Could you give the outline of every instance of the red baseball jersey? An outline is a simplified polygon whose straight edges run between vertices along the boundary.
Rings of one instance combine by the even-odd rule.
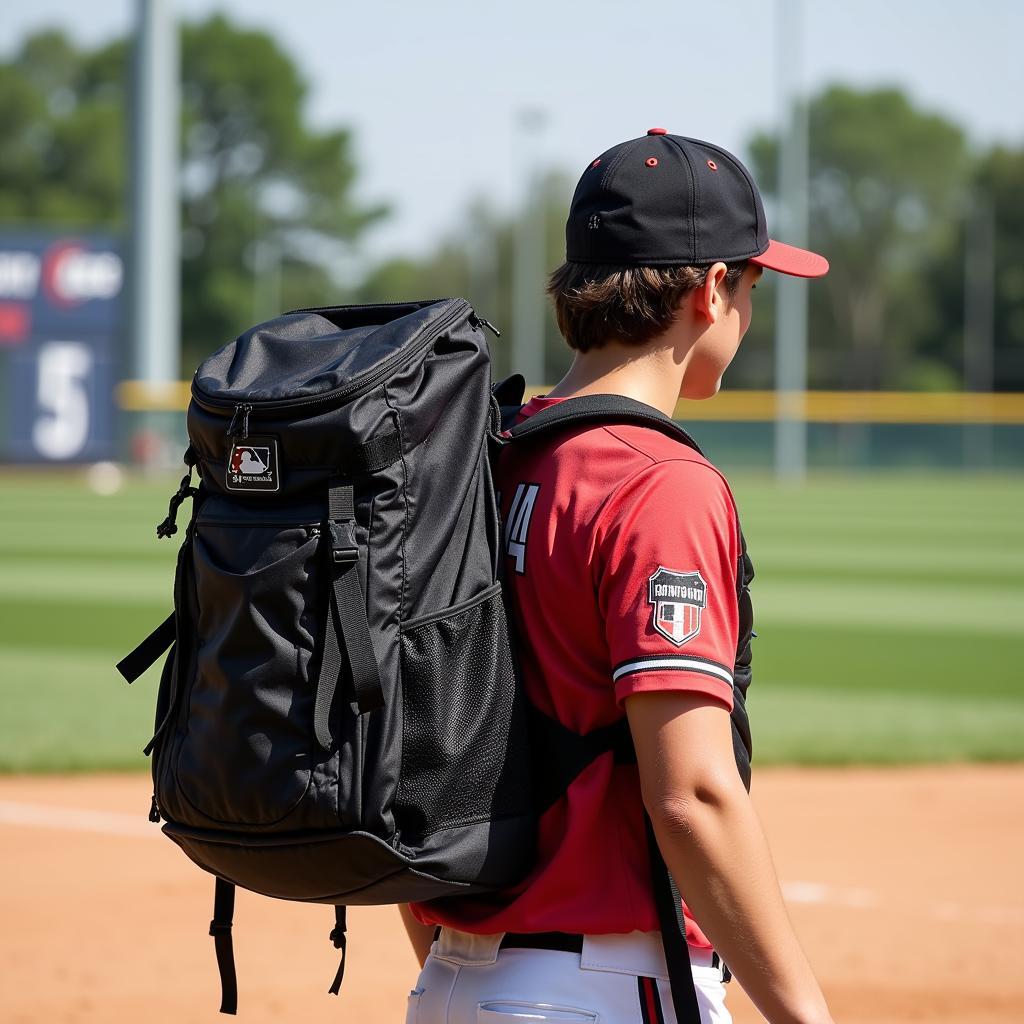
[[[502,453],[497,478],[505,527],[506,573],[517,630],[520,662],[528,698],[540,709],[581,734],[612,723],[623,717],[623,701],[632,694],[665,690],[703,692],[730,711],[738,625],[736,577],[740,551],[738,520],[730,489],[721,474],[700,454],[656,430],[631,425],[588,426],[560,434],[551,441],[511,446]],[[413,905],[418,920],[475,933],[555,931],[594,934],[657,930],[659,925],[651,888],[641,796],[636,768],[603,755],[585,769],[540,820],[537,866],[519,886],[496,894],[447,901],[442,909],[426,904]],[[710,949],[710,944],[687,911],[687,938],[691,945]],[[560,400],[536,397],[522,411],[523,418]]]

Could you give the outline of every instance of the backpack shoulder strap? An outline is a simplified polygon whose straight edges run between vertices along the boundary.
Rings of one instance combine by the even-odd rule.
[[[627,423],[656,429],[704,455],[699,445],[685,430],[669,417],[648,405],[620,395],[588,395],[565,400],[535,413],[523,422],[508,428],[510,442],[518,442],[541,436],[550,436],[554,431],[579,426],[618,423]]]

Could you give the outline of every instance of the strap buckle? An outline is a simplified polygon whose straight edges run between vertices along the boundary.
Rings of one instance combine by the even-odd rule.
[[[209,935],[215,937],[219,935],[230,934],[232,930],[232,922],[220,922],[213,920],[210,924]]]
[[[332,559],[335,564],[350,564],[358,561],[358,548],[355,537],[354,523],[350,521],[342,522],[332,520],[330,524],[332,547]]]

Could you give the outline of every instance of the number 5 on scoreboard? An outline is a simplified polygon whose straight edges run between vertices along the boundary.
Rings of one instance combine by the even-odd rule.
[[[32,442],[38,454],[47,459],[58,460],[73,458],[81,452],[89,439],[90,423],[90,382],[93,370],[93,353],[85,343],[71,341],[50,341],[41,346],[38,353],[36,392],[37,415],[32,427]]]

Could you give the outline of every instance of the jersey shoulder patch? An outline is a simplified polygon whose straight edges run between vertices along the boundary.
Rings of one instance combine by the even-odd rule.
[[[701,627],[701,614],[707,603],[707,584],[698,570],[681,571],[661,566],[648,578],[648,601],[652,608],[652,625],[655,630],[678,648],[699,635]]]

